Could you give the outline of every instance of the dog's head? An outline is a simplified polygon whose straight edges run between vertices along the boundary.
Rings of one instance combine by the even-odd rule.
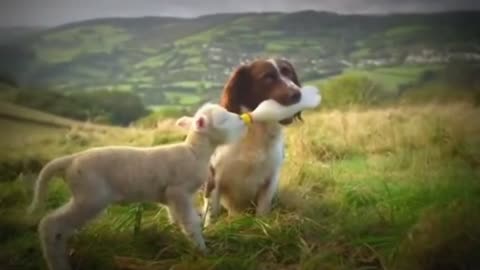
[[[242,108],[252,111],[262,102],[268,99],[272,99],[283,105],[287,106],[299,102],[301,98],[300,85],[297,75],[293,66],[289,61],[281,59],[261,59],[242,65],[236,69],[230,77],[223,91],[221,99],[221,105],[231,112],[238,113],[242,113]],[[295,118],[301,120],[301,112],[294,116],[280,121],[281,124],[286,125],[292,123]]]

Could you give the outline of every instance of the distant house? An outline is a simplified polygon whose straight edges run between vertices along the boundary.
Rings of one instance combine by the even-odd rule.
[[[443,63],[447,63],[453,61],[480,61],[480,53],[474,52],[445,52],[447,53],[436,52],[432,50],[422,50],[421,52],[414,54],[410,54],[405,58],[405,63],[410,64],[426,64]]]

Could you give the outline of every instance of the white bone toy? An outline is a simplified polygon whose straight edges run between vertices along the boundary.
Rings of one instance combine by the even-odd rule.
[[[272,99],[266,100],[259,104],[255,110],[249,113],[245,113],[240,116],[247,125],[252,123],[253,121],[258,122],[266,122],[279,121],[291,117],[297,113],[303,110],[308,109],[312,109],[318,106],[321,101],[321,97],[317,88],[313,86],[306,86],[301,88],[301,98],[299,102],[291,105],[287,106],[282,105]]]

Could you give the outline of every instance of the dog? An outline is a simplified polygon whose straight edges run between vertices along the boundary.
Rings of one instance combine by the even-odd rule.
[[[302,120],[301,112],[291,117],[282,120],[277,123],[254,123],[242,140],[236,143],[219,147],[211,158],[210,175],[205,189],[204,202],[205,225],[210,224],[214,218],[218,216],[222,206],[227,210],[229,215],[235,215],[253,208],[257,216],[265,215],[270,212],[273,198],[278,188],[280,172],[284,157],[284,145],[282,127],[290,124],[296,119]],[[223,90],[220,104],[229,111],[240,114],[253,111],[263,100],[272,99],[285,106],[295,104],[301,99],[300,84],[297,74],[293,66],[289,61],[282,59],[258,59],[250,63],[239,66],[231,75]]]

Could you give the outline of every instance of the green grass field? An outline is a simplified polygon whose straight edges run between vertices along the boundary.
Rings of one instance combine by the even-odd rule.
[[[120,28],[118,28],[108,25],[99,25],[92,27],[79,27],[72,29],[65,30],[48,34],[43,37],[39,45],[36,46],[35,50],[41,60],[52,64],[69,62],[76,58],[88,53],[111,53],[114,48],[127,41],[131,38],[130,34]],[[75,46],[70,48],[67,46],[74,42]],[[49,47],[48,45],[53,45]]]
[[[112,206],[100,217],[72,238],[71,247],[75,251],[71,258],[76,269],[347,269],[475,269],[479,268],[480,234],[480,124],[471,120],[480,118],[480,109],[467,104],[400,106],[372,109],[328,110],[304,114],[305,122],[288,127],[286,160],[282,173],[280,191],[274,202],[274,212],[260,219],[247,215],[236,218],[224,217],[204,231],[210,251],[207,257],[199,256],[177,228],[167,225],[165,211],[153,204]],[[35,123],[1,120],[2,128],[10,129],[10,134],[1,132],[0,142],[14,141],[14,134],[22,134],[23,142],[10,144],[8,151],[0,156],[2,175],[0,179],[0,262],[2,269],[45,269],[39,248],[36,231],[36,219],[23,216],[31,195],[31,182],[39,168],[27,168],[24,160],[38,160],[43,163],[56,156],[98,145],[124,144],[129,145],[149,145],[181,140],[183,136],[169,121],[155,129],[80,130],[45,126]],[[48,209],[56,208],[67,200],[68,192],[59,178],[51,184]],[[21,163],[15,174],[7,173],[8,164]],[[140,227],[136,215],[140,209],[144,209]]]
[[[165,95],[167,99],[171,104],[188,105],[196,104],[200,102],[201,101],[201,97],[197,95],[189,93],[177,92],[173,92],[167,91],[166,90]]]
[[[400,65],[400,66],[365,69],[350,68],[343,71],[342,74],[337,76],[351,75],[358,76],[363,76],[368,78],[375,82],[380,84],[387,92],[393,92],[397,91],[400,85],[417,81],[424,71],[430,70],[433,71],[441,69],[443,67],[440,65]],[[332,79],[331,77],[323,79],[310,81],[309,80],[308,84],[312,84],[317,85],[321,84],[328,80]]]

